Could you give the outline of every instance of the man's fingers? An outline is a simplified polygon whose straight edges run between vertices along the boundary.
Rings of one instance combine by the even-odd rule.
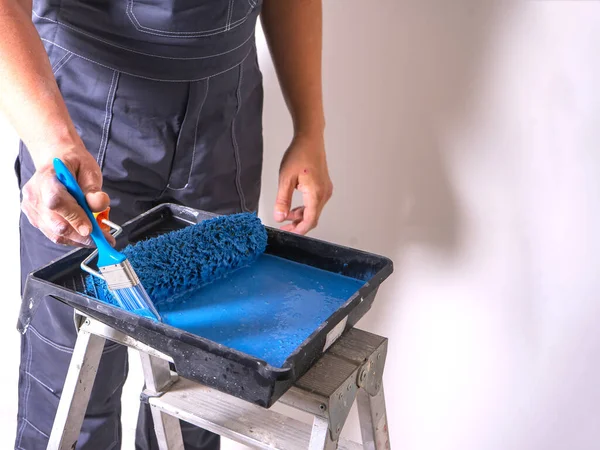
[[[45,177],[45,179],[41,189],[42,205],[52,212],[62,217],[69,224],[83,236],[87,236],[91,231],[91,224],[84,211],[78,204],[76,200],[71,196],[63,185],[57,180],[51,176]]]
[[[297,224],[292,231],[297,234],[304,235],[306,234],[317,226],[318,222],[316,215],[307,215],[305,211],[305,216],[302,221]]]
[[[60,215],[53,213],[40,215],[36,210],[28,209],[27,216],[31,223],[38,228],[48,239],[57,244],[81,247],[93,247],[96,246],[90,236],[82,236],[67,222]],[[108,231],[103,230],[103,234],[112,247],[117,243],[115,239]]]
[[[77,180],[84,194],[89,207],[94,212],[99,212],[104,210],[110,206],[110,200],[108,194],[107,194],[101,190],[102,184],[102,174],[98,166],[94,164],[94,165],[86,169],[81,169],[77,176]]]
[[[319,214],[322,207],[320,204],[318,189],[314,186],[301,186],[300,191],[301,189],[303,195],[304,207],[302,215],[302,219],[295,227],[292,231],[295,233],[304,235],[317,226]]]
[[[97,212],[102,211],[109,207],[110,203],[109,195],[102,191],[102,173],[99,166],[93,158],[90,160],[83,158],[76,162],[76,169],[73,168],[69,161],[65,161],[72,174],[76,177],[77,183],[84,194],[87,203],[92,212]],[[79,224],[75,224],[66,216],[64,217],[84,236],[91,232],[91,224],[88,218],[84,214],[83,219],[83,228]],[[80,207],[75,207],[75,210],[80,210],[83,215],[84,213]]]
[[[50,232],[44,232],[44,234],[49,240],[58,245],[62,245],[72,247],[83,247],[92,248],[94,244],[90,243],[86,244],[69,239],[68,237],[56,235]]]
[[[59,241],[53,240],[56,243],[63,243],[64,240],[73,244],[67,244],[87,247],[91,247],[95,246],[91,236],[82,236],[67,222],[60,215],[53,213],[42,216],[46,218],[42,226],[44,233],[48,232],[47,236],[51,235]],[[109,231],[102,230],[105,238],[113,247],[116,243],[115,238],[111,235]]]
[[[303,184],[299,184],[297,187],[302,192],[304,205],[296,208],[288,212],[286,217],[280,221],[285,220],[293,222],[281,227],[281,230],[304,235],[316,227],[321,213],[324,206],[331,196],[332,189],[328,186],[325,187],[321,186],[312,179],[303,180]]]
[[[70,245],[83,246],[88,247],[94,244],[89,236],[81,236],[63,217],[56,213],[37,214],[41,222],[39,228],[47,237],[57,244]]]
[[[25,187],[22,192],[23,192],[23,197],[24,199],[21,204],[21,210],[28,220],[33,226],[37,228],[39,227],[38,222],[39,224],[39,217],[37,213],[31,203],[25,200],[26,194],[27,196]]]
[[[98,164],[87,164],[80,168],[76,175],[77,181],[86,198],[89,206],[92,211],[101,211],[105,209],[109,206],[109,199],[107,194],[102,191],[102,174]]]
[[[290,211],[293,193],[297,183],[297,178],[283,175],[280,178],[278,191],[275,204],[274,217],[277,222],[285,221]]]
[[[110,205],[110,200],[108,195],[104,192],[100,191],[90,192],[85,195],[86,200],[90,209],[94,212],[100,212],[106,210]]]
[[[297,226],[301,221],[297,221],[283,226],[282,225],[281,230],[294,233]]]
[[[302,220],[303,215],[305,207],[304,206],[300,206],[295,208],[290,211],[285,219],[287,221],[298,222]]]
[[[33,201],[34,197],[29,192],[30,188],[24,189],[26,200],[22,204],[22,209],[29,221],[45,235],[48,239],[57,244],[80,247],[91,247],[95,245],[89,235],[91,231],[91,224],[84,211],[61,183],[46,176],[45,179],[40,181],[41,188],[37,203]],[[115,245],[115,239],[106,231],[105,236],[111,245]],[[82,234],[82,226],[87,228],[86,232]]]
[[[39,166],[31,179],[26,183],[22,190],[22,197],[21,208],[31,224],[42,232],[47,238],[56,243],[71,246],[94,246],[91,236],[93,218],[87,216],[84,210],[58,179],[51,163],[47,162]],[[75,177],[78,184],[86,197],[86,201],[92,212],[100,212],[106,210],[110,204],[110,200],[107,194],[102,191],[102,173],[95,159],[86,151],[72,151],[61,154],[61,158]],[[116,240],[109,234],[105,235],[110,244],[114,245]]]

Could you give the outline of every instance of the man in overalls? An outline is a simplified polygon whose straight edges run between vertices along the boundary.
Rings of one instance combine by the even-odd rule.
[[[29,272],[64,254],[74,246],[90,245],[91,224],[53,174],[52,159],[60,156],[75,174],[93,211],[103,211],[110,203],[112,220],[120,224],[162,202],[173,202],[221,214],[257,210],[261,186],[263,90],[255,43],[255,28],[260,15],[279,80],[293,120],[295,134],[280,166],[279,191],[273,215],[286,230],[303,234],[313,228],[333,189],[328,174],[323,139],[324,122],[321,89],[321,2],[317,0],[32,0],[0,0],[0,106],[22,140],[15,166],[23,203],[20,223],[22,284]],[[41,304],[21,344],[18,423],[15,448],[25,450],[45,450],[76,338],[72,309],[51,299]],[[110,343],[106,345],[78,443],[78,450],[107,450],[121,448],[120,399],[128,368],[126,347]],[[186,449],[218,449],[220,437],[182,422]],[[151,416],[146,405],[141,405],[136,440],[136,449],[157,449]],[[303,192],[303,206],[290,210],[291,198],[295,188]]]

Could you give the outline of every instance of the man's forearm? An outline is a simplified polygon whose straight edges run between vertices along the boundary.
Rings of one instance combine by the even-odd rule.
[[[285,100],[292,116],[295,132],[301,134],[322,133],[325,125],[323,108],[321,63],[322,51],[322,0],[264,0],[262,12],[262,25]]]
[[[28,147],[36,164],[43,161],[55,150],[78,146],[80,141],[54,78],[49,60],[38,34],[31,20],[31,1],[0,0],[0,70],[0,108],[20,137]]]

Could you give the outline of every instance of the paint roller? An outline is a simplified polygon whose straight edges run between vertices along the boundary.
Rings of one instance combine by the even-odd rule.
[[[178,230],[171,231],[127,246],[122,251],[129,261],[154,304],[158,306],[180,295],[222,278],[236,270],[251,265],[267,248],[267,231],[255,213],[238,213],[227,215],[217,216]],[[102,280],[93,276],[86,276],[85,293],[102,301],[118,306],[113,294]]]

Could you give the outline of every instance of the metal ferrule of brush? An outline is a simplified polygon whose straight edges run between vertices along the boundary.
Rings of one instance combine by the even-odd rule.
[[[110,290],[115,290],[134,287],[140,284],[140,280],[127,259],[121,263],[99,268],[107,285]]]

